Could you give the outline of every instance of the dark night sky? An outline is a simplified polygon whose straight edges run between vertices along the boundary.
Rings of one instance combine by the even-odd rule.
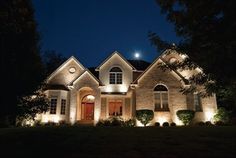
[[[67,57],[74,55],[85,67],[93,66],[97,66],[109,55],[116,50],[118,51],[128,59],[134,59],[133,55],[135,51],[140,51],[142,56],[139,58],[151,62],[158,54],[154,46],[151,46],[147,36],[148,31],[152,31],[157,33],[165,40],[177,43],[179,39],[175,36],[174,28],[173,25],[167,22],[164,15],[160,15],[160,9],[154,0],[66,0],[32,0],[35,8],[35,14],[42,40],[41,43],[42,50],[53,50]]]

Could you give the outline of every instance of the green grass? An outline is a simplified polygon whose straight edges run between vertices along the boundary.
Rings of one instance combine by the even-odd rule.
[[[0,129],[0,147],[1,155],[6,155],[9,157],[47,157],[52,156],[56,158],[59,157],[79,157],[109,157],[116,158],[120,157],[124,158],[159,157],[157,158],[196,157],[223,157],[221,158],[235,157],[236,153],[236,127],[230,126],[225,127],[171,127],[161,128],[155,127],[139,128],[99,127],[47,127]]]

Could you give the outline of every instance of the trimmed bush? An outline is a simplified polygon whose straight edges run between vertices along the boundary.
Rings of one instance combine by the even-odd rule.
[[[205,126],[205,123],[202,121],[198,122],[197,121],[196,125],[201,126]]]
[[[169,125],[169,123],[167,122],[165,122],[161,125],[164,127],[168,127]]]
[[[213,125],[210,121],[206,121],[205,124],[207,126],[212,126]]]
[[[221,121],[218,121],[214,123],[216,124],[214,125],[219,126],[224,126],[225,124],[225,123]]]
[[[174,126],[176,126],[176,123],[173,122],[169,125],[173,127]]]
[[[160,123],[159,122],[155,122],[155,126],[160,127]]]
[[[226,108],[220,107],[217,111],[217,112],[214,116],[213,118],[214,122],[223,121],[221,122],[228,123],[230,119],[230,112],[225,109]]]
[[[191,110],[178,110],[176,113],[179,119],[180,120],[181,120],[184,125],[189,125],[192,120],[193,120],[195,113],[195,111]]]
[[[153,119],[154,115],[154,114],[153,110],[146,109],[142,109],[140,110],[136,110],[136,116],[137,120],[138,120],[145,126]]]
[[[130,119],[125,121],[124,122],[124,126],[127,127],[134,127],[135,125],[135,119]]]

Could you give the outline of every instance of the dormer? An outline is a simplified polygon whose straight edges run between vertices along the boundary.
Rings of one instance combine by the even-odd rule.
[[[126,93],[128,89],[130,84],[133,80],[133,71],[137,71],[136,70],[119,52],[115,51],[103,62],[96,68],[96,71],[99,71],[99,79],[105,86],[100,90],[104,93]]]

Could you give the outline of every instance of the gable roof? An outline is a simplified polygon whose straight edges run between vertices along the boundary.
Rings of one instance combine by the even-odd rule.
[[[73,86],[75,82],[77,82],[84,74],[88,73],[99,85],[99,86],[103,86],[102,82],[93,75],[89,70],[90,69],[85,69],[84,72],[83,72],[75,79],[67,86]]]
[[[51,73],[47,79],[46,78],[46,82],[47,82],[53,77],[61,70],[71,61],[73,61],[79,65],[79,68],[80,66],[82,70],[85,70],[85,67],[73,56],[72,56],[68,59],[62,64],[52,73]]]
[[[137,84],[139,79],[141,79],[151,68],[152,70],[152,68],[157,62],[159,60],[164,63],[164,64],[168,66],[168,64],[163,60],[162,59],[162,55],[158,57],[153,61],[154,62],[150,65],[149,65],[147,69],[131,84]],[[169,67],[171,70],[172,71],[179,77],[184,84],[188,84],[188,80],[187,80],[179,73],[175,70],[170,68],[171,67]]]
[[[129,63],[139,71],[143,71],[146,70],[146,69],[151,63],[148,62],[143,60],[128,60]]]
[[[110,60],[110,58],[111,58],[115,55],[117,55],[129,66],[134,70],[136,70],[136,68],[125,59],[118,51],[114,51],[111,55],[106,58],[96,69],[96,71],[99,71],[100,67],[102,67],[106,62]]]

